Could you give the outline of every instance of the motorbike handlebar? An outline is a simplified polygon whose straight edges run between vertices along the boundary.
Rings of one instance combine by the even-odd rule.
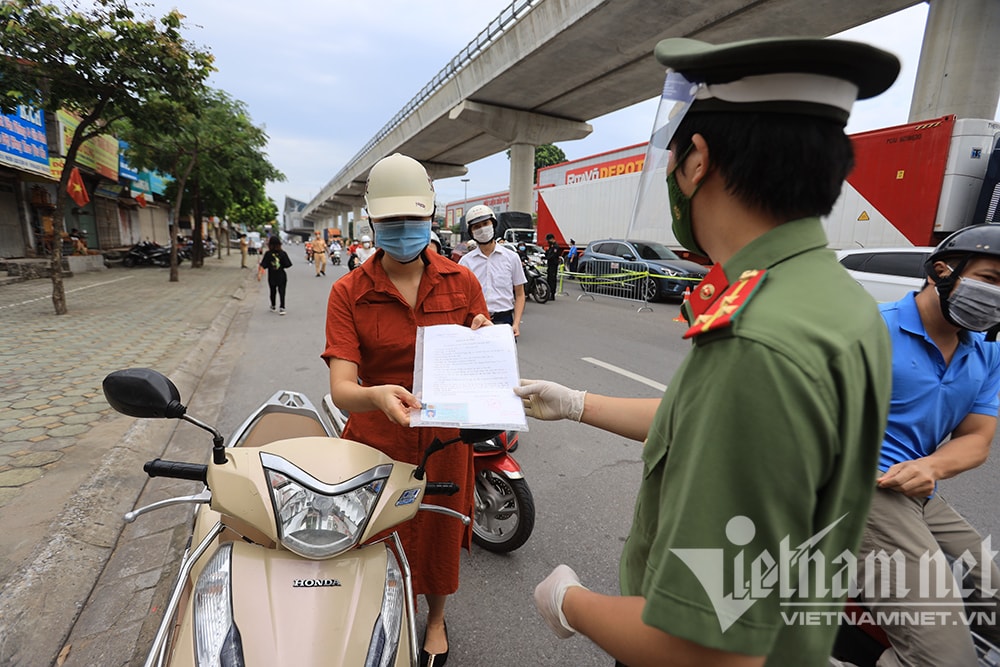
[[[425,495],[453,495],[460,490],[458,485],[453,482],[427,482],[425,489]]]
[[[143,469],[149,477],[165,477],[195,481],[199,481],[203,483],[207,483],[207,476],[208,466],[204,464],[195,464],[182,462],[166,461],[159,459],[155,459],[144,464]]]

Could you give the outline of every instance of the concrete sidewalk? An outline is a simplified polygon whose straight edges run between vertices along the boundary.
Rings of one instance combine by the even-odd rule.
[[[142,267],[77,274],[65,281],[68,315],[55,316],[51,301],[51,282],[46,279],[0,286],[0,315],[3,319],[4,343],[0,352],[0,665],[127,665],[145,621],[164,565],[170,565],[171,537],[143,541],[141,533],[121,542],[148,555],[141,559],[122,554],[107,567],[118,578],[132,577],[128,596],[100,595],[107,608],[106,627],[74,629],[113,555],[124,527],[122,518],[149,485],[141,464],[163,454],[175,430],[199,445],[192,454],[206,461],[211,438],[189,425],[168,421],[137,420],[114,413],[105,401],[100,382],[115,369],[139,366],[154,368],[171,376],[186,402],[207,382],[224,386],[237,351],[224,348],[226,335],[245,306],[244,296],[255,271],[240,269],[240,255],[207,258],[202,269],[181,265],[179,282],[170,283],[168,269]],[[115,640],[129,644],[129,658],[99,659]],[[211,419],[219,406],[209,399],[199,404],[199,417]],[[81,637],[76,647],[69,640],[71,633]],[[149,557],[161,566],[149,566]]]

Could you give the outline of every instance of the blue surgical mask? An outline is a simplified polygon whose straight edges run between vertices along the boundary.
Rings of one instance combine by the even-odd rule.
[[[401,263],[409,263],[417,258],[430,241],[431,220],[398,220],[390,222],[373,222],[376,246],[383,249],[388,256]]]

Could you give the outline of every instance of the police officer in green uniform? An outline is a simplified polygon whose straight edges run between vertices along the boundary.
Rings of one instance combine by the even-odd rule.
[[[850,142],[843,132],[853,101],[882,93],[896,78],[900,65],[893,55],[860,43],[806,38],[781,38],[716,45],[683,38],[660,41],[654,54],[669,69],[651,146],[663,150],[664,161],[647,159],[647,169],[665,164],[673,231],[680,244],[713,260],[713,270],[692,294],[686,311],[692,348],[661,400],[616,398],[571,389],[553,382],[525,380],[517,390],[529,415],[539,419],[574,419],[642,442],[643,476],[620,566],[621,596],[605,596],[584,588],[573,570],[562,564],[535,589],[535,605],[559,637],[583,633],[623,665],[826,665],[874,485],[874,469],[888,413],[891,357],[887,332],[874,302],[836,262],[818,218],[830,211],[854,162]]]

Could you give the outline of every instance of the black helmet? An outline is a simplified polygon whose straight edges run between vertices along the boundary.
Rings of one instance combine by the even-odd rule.
[[[971,258],[975,255],[1000,257],[1000,224],[986,223],[965,227],[951,234],[938,245],[925,262],[925,272],[934,283],[941,305],[942,313],[947,321],[956,326],[961,326],[951,317],[948,299],[960,276]],[[933,268],[934,263],[949,257],[957,258],[957,262],[948,275],[942,277],[937,275]]]
[[[934,274],[931,270],[933,263],[946,256],[979,254],[1000,257],[1000,224],[994,223],[987,223],[965,227],[951,234],[940,243],[926,261],[925,265],[929,273]]]

